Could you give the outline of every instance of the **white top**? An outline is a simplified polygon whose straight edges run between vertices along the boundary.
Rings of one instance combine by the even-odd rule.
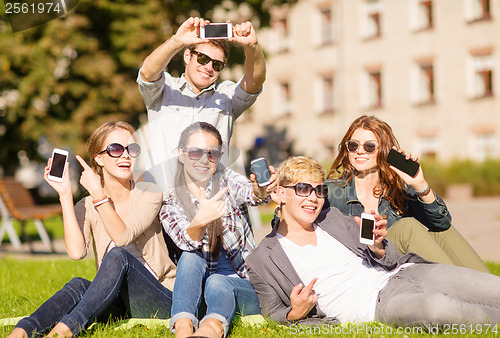
[[[318,278],[314,288],[317,294],[319,307],[327,316],[336,317],[343,322],[363,322],[375,320],[375,310],[377,296],[392,275],[398,272],[401,268],[388,272],[379,266],[373,267],[368,264],[367,260],[359,257],[346,247],[319,227],[314,225],[317,238],[317,245],[299,246],[278,233],[278,240],[305,286],[309,284],[314,278]]]
[[[146,180],[156,182],[166,194],[173,189],[173,179],[175,175],[177,163],[177,147],[181,132],[192,123],[202,121],[210,123],[216,127],[220,133],[224,143],[229,144],[233,131],[234,122],[240,115],[254,103],[259,93],[255,94],[246,93],[241,87],[240,82],[224,81],[218,84],[213,84],[196,95],[191,86],[185,79],[184,75],[178,78],[173,78],[170,74],[163,72],[160,79],[154,82],[142,81],[139,70],[138,82],[140,91],[148,111],[148,119],[149,123],[145,130],[143,137],[147,139],[147,148],[142,144],[143,152],[148,148],[148,156],[142,156],[150,161],[145,166],[151,176],[147,176]],[[227,167],[227,152],[221,161]]]

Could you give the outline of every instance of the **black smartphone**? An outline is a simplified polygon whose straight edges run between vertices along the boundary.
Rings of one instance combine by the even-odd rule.
[[[263,187],[269,185],[270,183],[271,173],[269,169],[268,163],[264,157],[262,157],[251,161],[250,168],[252,173],[256,176],[256,180],[259,187]]]
[[[57,182],[62,182],[68,156],[68,151],[61,149],[55,148],[52,154],[51,167],[48,175],[48,179]]]
[[[387,163],[397,168],[412,177],[415,177],[418,172],[420,167],[419,163],[410,159],[406,159],[404,154],[400,153],[392,148],[388,155],[387,159]]]

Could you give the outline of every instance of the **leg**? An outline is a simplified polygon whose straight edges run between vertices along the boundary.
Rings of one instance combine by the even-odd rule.
[[[171,291],[162,286],[150,272],[136,259],[123,248],[115,247],[105,256],[97,274],[84,296],[74,310],[62,318],[60,322],[69,328],[73,335],[77,335],[89,325],[111,305],[115,303],[120,292],[131,315],[143,318],[168,318],[170,314],[171,298]]]
[[[393,224],[388,230],[387,239],[393,242],[401,253],[415,252],[424,258],[431,261],[443,264],[454,264],[452,260],[430,234],[430,233],[420,222],[413,218],[409,217],[405,217]]]
[[[84,296],[91,283],[91,282],[85,279],[77,277],[68,282],[65,286],[45,302],[29,317],[27,317],[18,322],[16,329],[18,328],[24,330],[30,337],[33,332],[44,333],[49,330],[60,321],[62,317],[71,312]]]
[[[476,252],[458,231],[452,226],[448,230],[441,232],[428,232],[431,235],[452,261],[454,265],[489,273],[491,273],[490,271]]]
[[[493,275],[457,266],[440,264],[415,264],[402,270],[392,277],[379,294],[375,319],[394,325],[419,325],[427,328],[445,324],[500,324],[500,278]]]
[[[202,323],[209,318],[217,319],[221,323],[224,330],[226,336],[230,325],[236,313],[241,315],[260,314],[259,302],[255,290],[248,279],[236,277],[229,277],[218,274],[213,274],[207,278],[205,286],[205,300],[207,304],[207,314],[202,321]]]
[[[192,329],[197,327],[198,323],[197,315],[199,306],[201,301],[203,282],[205,280],[207,271],[207,264],[205,259],[198,251],[185,251],[182,254],[177,267],[176,280],[175,279],[170,326],[171,331],[177,334],[175,336],[185,336],[193,333]]]

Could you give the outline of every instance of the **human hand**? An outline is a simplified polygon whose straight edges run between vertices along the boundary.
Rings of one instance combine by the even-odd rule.
[[[375,220],[373,234],[374,232],[374,246],[369,246],[372,251],[377,248],[382,250],[384,247],[382,243],[385,238],[386,238],[387,234],[387,222],[386,217],[376,213],[373,209],[369,212],[374,216]],[[361,218],[357,216],[353,217],[358,225],[361,226]]]
[[[197,219],[203,222],[203,224],[208,224],[217,219],[221,217],[226,213],[228,209],[223,197],[227,193],[229,188],[222,189],[213,196],[211,198],[207,199],[204,187],[200,187],[200,193],[198,197],[199,207],[197,214],[195,216]]]
[[[316,304],[318,300],[317,295],[313,289],[313,287],[317,280],[317,278],[315,278],[304,288],[301,282],[293,288],[290,295],[290,298],[292,309],[288,314],[287,317],[288,320],[298,320],[304,318],[311,310]]]
[[[277,177],[276,170],[273,166],[269,166],[269,170],[271,174],[269,181],[269,185],[263,187],[259,187],[256,178],[255,174],[251,173],[249,177],[249,178],[252,183],[254,192],[256,196],[262,199],[263,199],[269,195],[276,189],[277,185]]]
[[[173,37],[176,41],[180,43],[184,46],[189,46],[200,43],[207,42],[209,40],[200,38],[200,27],[204,26],[211,21],[202,19],[198,17],[191,17],[185,21],[178,29],[176,33]]]
[[[253,46],[257,44],[257,36],[252,24],[248,21],[233,26],[233,37],[229,39],[229,41],[237,43],[243,46]]]
[[[390,164],[390,168],[407,184],[413,187],[417,191],[422,191],[426,189],[427,183],[424,177],[423,171],[421,165],[415,177],[409,175],[395,167]],[[393,149],[404,155],[407,160],[410,159],[418,163],[418,157],[414,156],[410,153],[406,153],[401,149],[397,150],[394,146]]]
[[[97,199],[102,197],[105,195],[101,183],[101,179],[99,175],[95,173],[91,167],[78,155],[76,157],[78,161],[83,168],[84,169],[81,175],[80,179],[80,183],[89,193],[93,199]]]
[[[62,182],[58,182],[47,179],[50,171],[52,158],[48,158],[47,166],[44,169],[44,179],[49,185],[53,187],[55,191],[59,194],[60,197],[70,194],[72,194],[72,189],[71,182],[69,174],[69,162],[66,162],[65,165],[64,173],[62,178]]]

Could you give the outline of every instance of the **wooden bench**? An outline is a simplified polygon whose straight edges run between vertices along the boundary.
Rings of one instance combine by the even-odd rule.
[[[14,177],[4,177],[0,179],[0,210],[2,214],[2,224],[0,230],[0,244],[6,232],[11,242],[15,249],[21,249],[21,242],[13,226],[12,220],[17,219],[21,225],[21,238],[27,237],[25,231],[25,222],[28,220],[33,220],[34,224],[43,243],[54,251],[53,246],[42,221],[49,217],[56,215],[61,214],[61,207],[59,204],[45,205],[36,205],[32,196],[28,189],[14,179]],[[28,236],[31,250],[31,241]]]

